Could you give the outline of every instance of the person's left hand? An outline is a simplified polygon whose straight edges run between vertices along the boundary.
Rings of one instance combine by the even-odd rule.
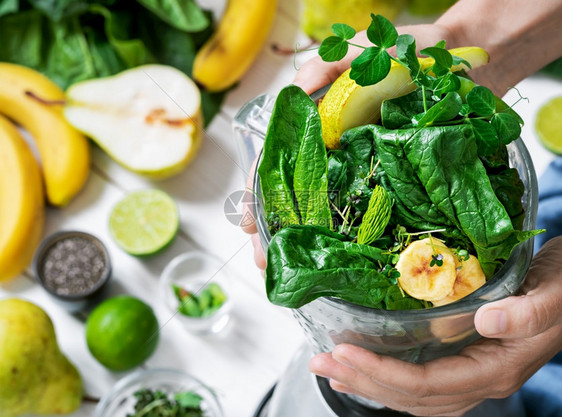
[[[489,337],[465,348],[459,355],[446,357],[422,364],[412,364],[386,356],[378,355],[359,347],[347,344],[337,345],[333,352],[316,355],[310,362],[310,370],[316,374],[330,379],[330,385],[337,391],[366,397],[393,409],[421,416],[460,416],[487,398],[505,398],[518,390],[526,380],[530,377],[562,348],[562,236],[546,243],[534,259],[525,283],[523,296],[511,297],[485,305],[479,309],[475,317],[476,328],[481,335]]]

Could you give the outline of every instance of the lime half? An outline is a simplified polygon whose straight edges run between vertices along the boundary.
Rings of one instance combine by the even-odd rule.
[[[538,135],[539,139],[546,148],[557,154],[562,155],[562,97],[557,97],[544,104],[538,111],[535,122],[535,128]]]
[[[163,191],[150,189],[130,193],[117,203],[110,214],[109,225],[110,233],[117,244],[128,253],[134,255],[148,255],[156,253],[170,243],[177,233],[179,225],[179,219],[177,207],[173,199]]]

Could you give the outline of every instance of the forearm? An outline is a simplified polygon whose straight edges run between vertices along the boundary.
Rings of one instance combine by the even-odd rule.
[[[490,55],[489,64],[470,73],[478,83],[491,87],[500,97],[511,87],[562,55],[562,36],[560,36],[560,24],[562,20],[562,1],[556,0],[460,0],[435,23],[448,32],[448,47],[471,46],[479,46],[487,50]]]

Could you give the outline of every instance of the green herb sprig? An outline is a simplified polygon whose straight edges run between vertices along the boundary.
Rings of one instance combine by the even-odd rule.
[[[420,54],[434,59],[434,64],[423,70],[417,58],[415,38],[408,34],[399,35],[393,24],[383,16],[371,14],[371,22],[366,32],[367,37],[373,46],[358,45],[350,41],[356,33],[352,27],[339,23],[332,26],[334,35],[324,39],[319,48],[319,54],[324,61],[340,61],[347,53],[350,45],[362,48],[363,52],[351,62],[350,78],[362,86],[372,85],[384,80],[390,71],[392,60],[409,70],[412,82],[422,89],[423,111],[411,118],[411,126],[419,128],[430,126],[454,124],[468,124],[472,126],[476,137],[479,153],[486,155],[494,152],[500,144],[506,144],[520,137],[522,120],[511,108],[493,94],[488,88],[481,86],[472,87],[467,94],[461,90],[466,78],[453,71],[454,67],[463,64],[470,69],[470,63],[460,57],[452,55],[446,48],[446,42],[442,40],[433,46],[421,50]],[[387,50],[396,46],[396,57],[390,55]]]
[[[133,394],[137,400],[135,405],[133,414],[127,414],[127,417],[205,417],[201,407],[202,397],[194,392],[190,391],[175,393],[172,399],[167,393],[158,390],[154,391],[149,389],[141,389]]]

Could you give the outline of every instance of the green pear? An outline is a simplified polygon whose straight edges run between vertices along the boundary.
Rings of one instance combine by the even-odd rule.
[[[334,23],[344,23],[353,27],[358,31],[366,29],[369,25],[371,21],[370,13],[380,14],[391,20],[397,17],[405,4],[405,0],[348,0],[344,1],[338,0],[305,0],[301,26],[303,30],[308,36],[317,41],[320,41],[329,36],[333,35],[331,28]]]
[[[82,397],[82,382],[79,373],[59,349],[53,325],[48,315],[39,307],[27,301],[13,298],[0,300],[0,414],[4,417],[16,417],[24,414],[37,415],[67,414],[73,412],[80,406]]]
[[[73,85],[67,90],[64,114],[69,123],[93,140],[115,160],[129,170],[154,178],[163,178],[179,173],[194,157],[200,145],[202,126],[201,103],[200,91],[196,85],[187,75],[173,67],[162,65],[145,65],[124,71],[114,76],[80,82]]]

